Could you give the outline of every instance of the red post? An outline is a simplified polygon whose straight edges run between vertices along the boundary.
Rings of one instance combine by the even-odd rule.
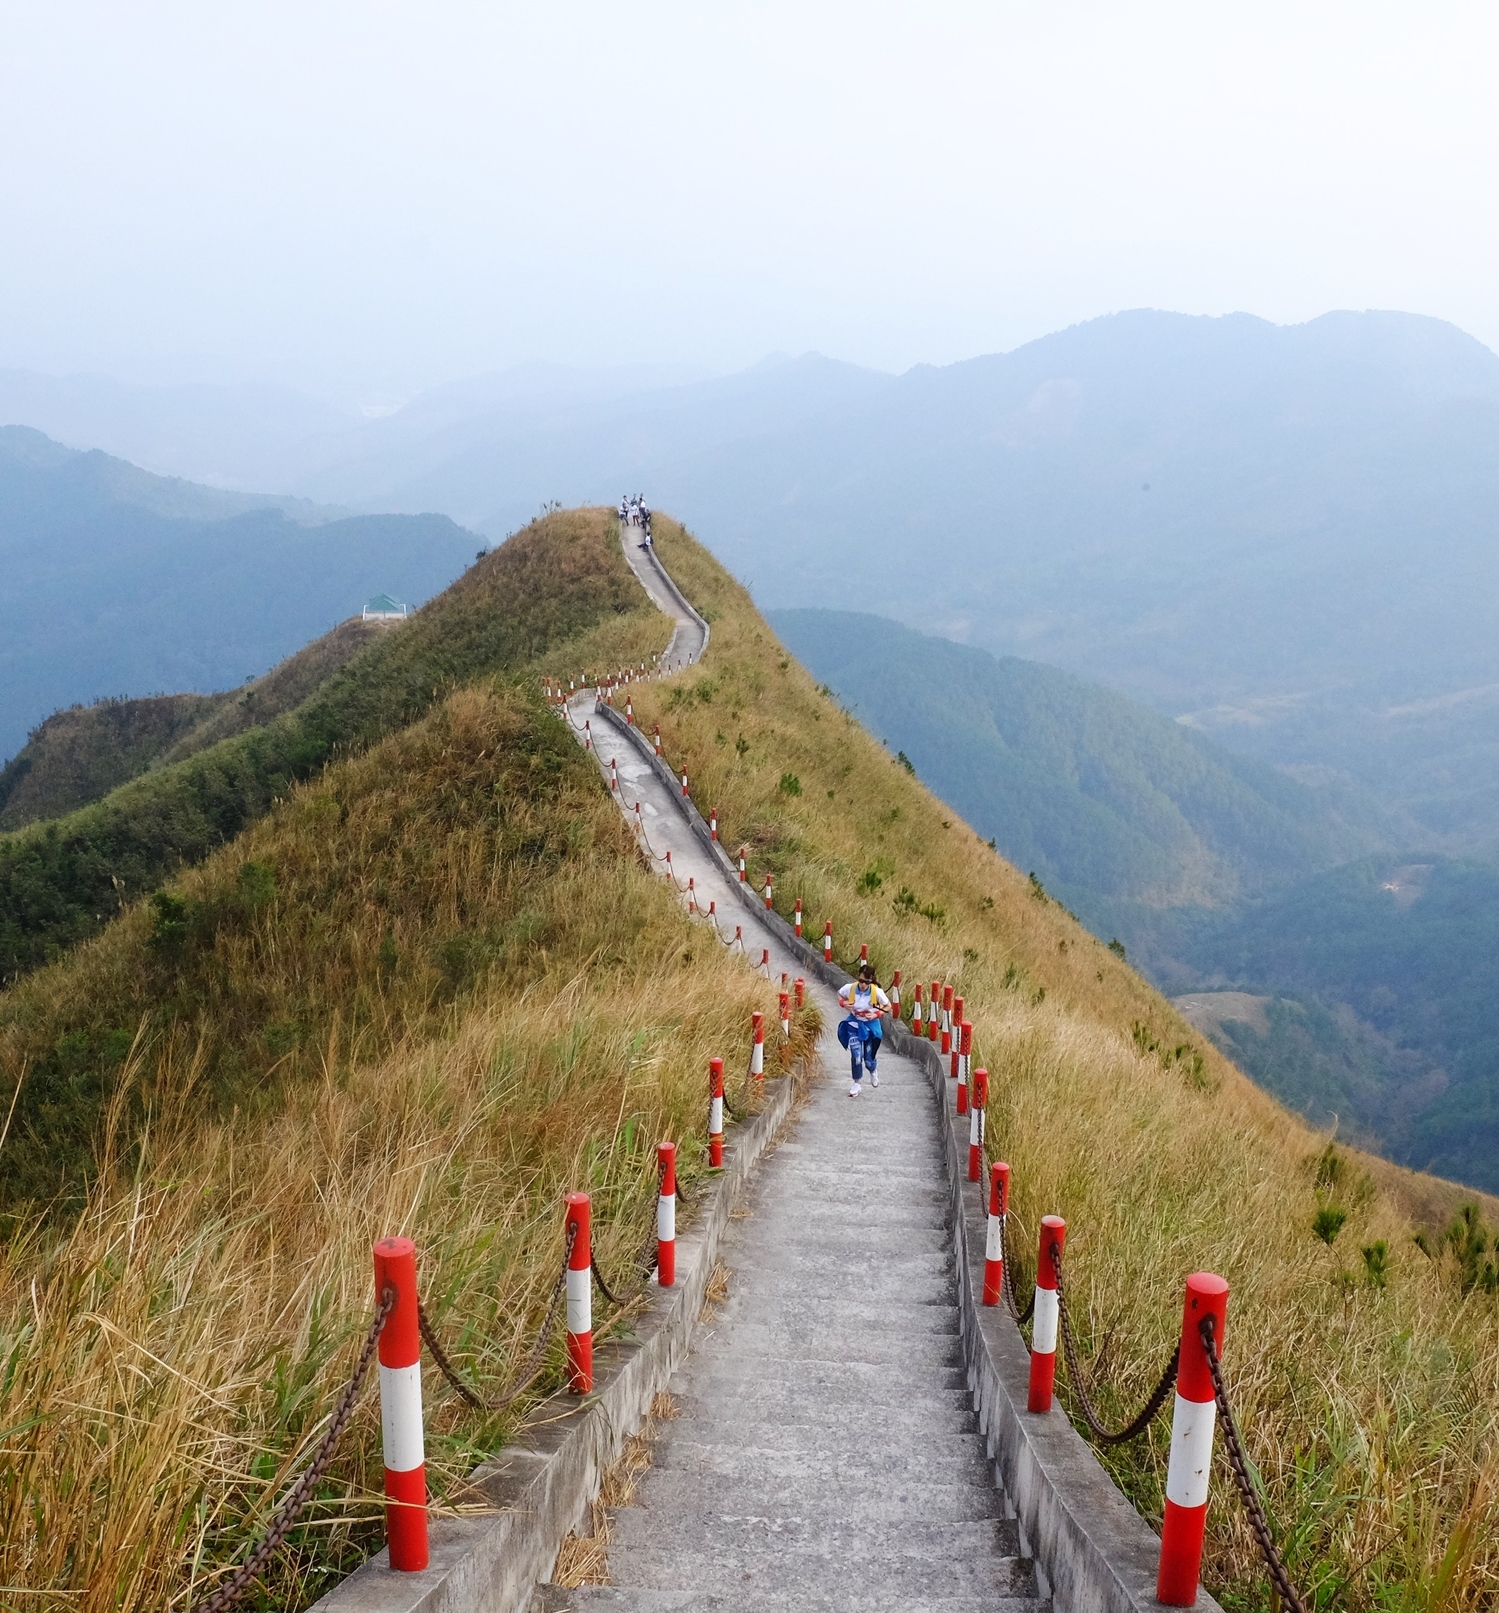
[[[1157,1600],[1170,1607],[1191,1607],[1197,1596],[1208,1500],[1209,1474],[1216,1413],[1214,1386],[1199,1329],[1205,1315],[1214,1317],[1216,1346],[1221,1355],[1229,1284],[1214,1273],[1198,1272],[1187,1278],[1163,1524]]]
[[[592,748],[591,741],[591,719],[585,719],[585,750],[589,750]]]
[[[627,698],[626,710],[627,724],[633,726],[633,707],[632,700]]]
[[[1003,1265],[1003,1229],[1008,1210],[1010,1179],[1010,1168],[1007,1162],[994,1162],[991,1167],[990,1195],[986,1242],[983,1295],[983,1305],[996,1306],[1002,1297]]]
[[[802,937],[803,931],[803,915],[801,898],[795,901],[794,923],[795,933],[798,938]]]
[[[918,1037],[924,1036],[923,991],[922,985],[918,982],[914,988],[915,993],[911,1025],[914,1035]]]
[[[695,913],[697,910],[695,894],[695,876],[689,876],[688,888],[689,906],[689,913]]]
[[[860,953],[860,961],[861,965],[868,962],[868,944],[861,944]]]
[[[958,1027],[956,1052],[958,1068],[958,1085],[956,1091],[957,1113],[964,1113],[969,1106],[968,1072],[972,1041],[972,1024],[965,1021]]]
[[[570,1391],[580,1394],[590,1393],[593,1388],[591,1305],[591,1267],[590,1196],[576,1191],[565,1196],[565,1228],[574,1235],[566,1273],[566,1341]]]
[[[738,859],[738,867],[739,879],[741,883],[746,883],[746,847],[741,846]]]
[[[936,1042],[939,1037],[940,1001],[941,983],[934,980],[931,984],[929,1002],[928,1033],[929,1040]]]
[[[659,723],[654,726],[654,751],[657,758],[661,757],[662,753],[662,744]]]
[[[387,1531],[391,1568],[403,1571],[426,1569],[429,1559],[420,1365],[415,1248],[409,1237],[391,1237],[378,1241],[373,1248],[375,1291],[379,1302],[388,1286],[394,1288],[397,1298],[380,1334],[378,1350],[385,1477]]]
[[[826,963],[831,963],[833,954],[833,943],[832,924],[830,920],[825,923],[823,945],[824,959]]]
[[[893,972],[891,987],[889,994],[891,1001],[891,1016],[893,1022],[899,1022],[901,1018],[901,1000],[900,995],[901,971],[898,969]]]
[[[770,956],[768,948],[763,948],[760,967],[764,973],[767,980],[771,979],[770,960]]]
[[[951,1031],[951,1050],[952,1060],[950,1074],[952,1078],[960,1080],[966,1085],[966,1075],[961,1066],[961,1027],[963,1019],[964,1001],[961,997],[955,995],[952,1006]]]
[[[797,977],[794,984],[795,996],[795,1004],[798,1010],[804,1007],[805,999],[805,981],[803,977]]]
[[[1040,1229],[1028,1397],[1028,1411],[1043,1414],[1051,1409],[1054,1388],[1059,1311],[1053,1250],[1061,1254],[1065,1240],[1065,1221],[1060,1217],[1048,1215],[1042,1218]]]
[[[952,986],[948,985],[942,987],[940,1034],[940,1054],[947,1057],[951,1049],[952,1014],[954,995]]]
[[[752,1015],[752,1046],[750,1066],[750,1076],[755,1079],[763,1079],[764,1069],[764,1017],[762,1012],[756,1010]]]
[[[718,831],[716,813],[716,809],[710,809],[710,835],[712,840],[716,842],[718,839]]]
[[[657,1273],[659,1286],[673,1286],[675,1278],[676,1147],[674,1142],[660,1142],[658,1146],[659,1193],[657,1215],[658,1260]]]
[[[709,1163],[712,1168],[722,1167],[724,1135],[723,1131],[724,1087],[723,1059],[716,1057],[710,1059],[709,1151]]]
[[[984,1135],[988,1080],[987,1069],[981,1068],[974,1073],[971,1109],[968,1177],[971,1182],[979,1182],[981,1178],[981,1160]],[[970,1028],[965,1024],[965,1031]]]
[[[764,894],[765,909],[770,910],[772,907],[772,880],[771,876],[768,872],[765,879]]]
[[[611,790],[618,791],[618,785],[617,766],[616,759],[611,758],[610,763],[610,776]]]
[[[790,1030],[790,992],[782,990],[779,994],[780,1017],[784,1036],[789,1038]]]
[[[681,778],[681,785],[682,797],[685,799],[689,798],[688,775],[684,768]]]

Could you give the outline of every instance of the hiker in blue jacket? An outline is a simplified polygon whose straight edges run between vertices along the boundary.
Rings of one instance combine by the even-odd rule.
[[[848,1012],[838,1025],[837,1034],[841,1045],[849,1050],[851,1061],[850,1098],[860,1096],[863,1076],[867,1069],[873,1088],[879,1085],[876,1063],[883,1036],[882,1016],[891,1010],[890,999],[878,985],[872,963],[865,962],[860,965],[858,978],[839,990],[839,1004]]]

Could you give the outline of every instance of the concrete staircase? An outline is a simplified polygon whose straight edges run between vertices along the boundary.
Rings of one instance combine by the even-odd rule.
[[[849,1099],[846,1058],[828,1034],[822,1076],[785,1140],[760,1167],[743,1218],[734,1220],[724,1245],[730,1290],[671,1389],[680,1415],[664,1424],[633,1505],[610,1513],[607,1586],[538,1586],[532,1613],[593,1610],[701,1610],[974,1613],[1050,1609],[1049,1593],[1024,1547],[977,1430],[962,1362],[943,1161],[929,1081],[915,1065],[888,1053],[880,1060],[880,1087]],[[834,1023],[831,995],[819,990],[826,1023]]]

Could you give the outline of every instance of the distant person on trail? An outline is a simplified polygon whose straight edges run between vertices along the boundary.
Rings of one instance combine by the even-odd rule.
[[[838,1041],[850,1052],[851,1064],[850,1098],[857,1097],[862,1089],[862,1079],[866,1069],[875,1088],[879,1085],[876,1062],[883,1036],[882,1015],[891,1009],[890,999],[878,985],[872,963],[865,962],[860,965],[858,979],[840,989],[839,1005],[848,1011],[837,1027]]]

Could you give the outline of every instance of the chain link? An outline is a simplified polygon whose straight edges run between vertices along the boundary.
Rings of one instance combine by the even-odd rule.
[[[1174,1349],[1160,1380],[1140,1413],[1120,1431],[1111,1431],[1102,1422],[1090,1398],[1079,1364],[1065,1293],[1062,1258],[1059,1250],[1053,1245],[1052,1256],[1057,1282],[1057,1292],[1062,1334],[1070,1381],[1085,1422],[1099,1444],[1110,1445],[1123,1443],[1141,1435],[1160,1412],[1176,1381],[1179,1365],[1180,1345]]]
[[[1222,1420],[1226,1454],[1253,1533],[1266,1563],[1275,1590],[1288,1613],[1305,1613],[1305,1604],[1296,1591],[1275,1547],[1268,1518],[1252,1479],[1240,1435],[1228,1398],[1216,1345],[1214,1317],[1210,1314],[1201,1319],[1199,1330],[1213,1382],[1218,1411]]]
[[[444,1378],[466,1402],[476,1409],[491,1413],[506,1410],[530,1386],[542,1368],[546,1351],[556,1325],[569,1262],[577,1234],[576,1224],[569,1226],[562,1268],[554,1284],[537,1342],[517,1382],[501,1396],[489,1400],[481,1396],[458,1375],[436,1335],[421,1303],[418,1298],[418,1323],[420,1332]]]
[[[386,1285],[348,1383],[310,1463],[274,1515],[268,1531],[258,1547],[225,1585],[220,1586],[201,1606],[200,1613],[223,1613],[237,1605],[301,1516],[330,1461],[351,1416],[381,1332],[398,1298],[394,1287]]]

